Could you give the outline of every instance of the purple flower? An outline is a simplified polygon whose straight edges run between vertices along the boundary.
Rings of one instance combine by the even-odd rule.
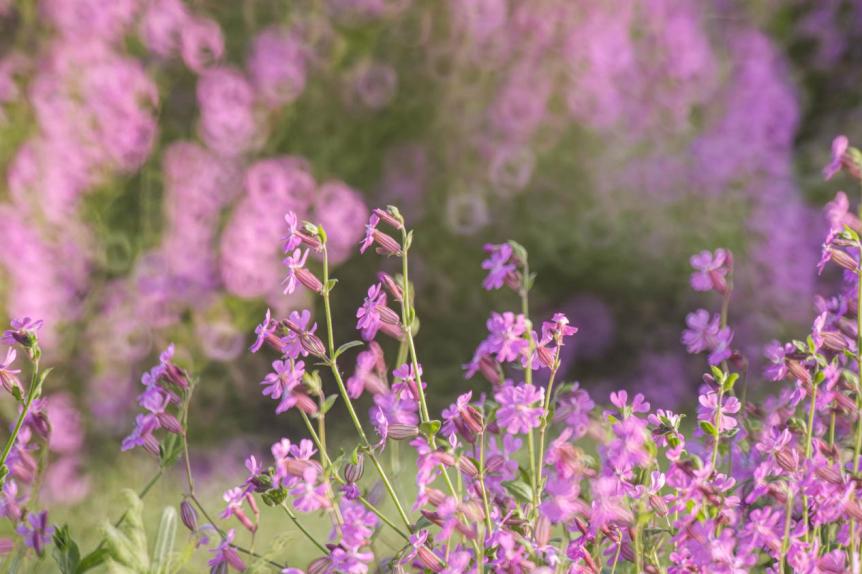
[[[286,361],[277,360],[272,363],[274,372],[267,374],[261,384],[265,387],[262,394],[276,400],[281,399],[276,409],[276,414],[281,414],[296,405],[297,399],[293,391],[301,384],[304,373],[304,362],[290,359]]]
[[[716,428],[720,432],[724,432],[732,430],[737,427],[737,421],[732,415],[740,411],[741,404],[736,397],[725,397],[723,402],[719,408],[718,402],[718,394],[714,391],[710,391],[705,394],[701,394],[698,398],[700,405],[698,409],[698,420],[704,421],[714,425],[718,423]]]
[[[366,232],[360,244],[360,253],[364,254],[367,249],[374,243],[375,239],[374,235],[380,220],[379,215],[372,213],[366,226]]]
[[[13,319],[10,323],[12,329],[4,331],[1,341],[7,345],[21,344],[22,346],[29,347],[35,342],[37,332],[42,328],[44,321],[40,320],[34,320],[29,317],[25,317],[21,319]]]
[[[358,502],[349,501],[342,501],[340,506],[343,519],[343,524],[341,528],[342,538],[342,544],[349,548],[359,548],[370,544],[371,538],[378,521],[377,516]]]
[[[19,397],[23,395],[23,388],[17,376],[21,371],[18,369],[12,369],[11,367],[16,358],[16,351],[12,348],[8,348],[4,361],[0,361],[0,384],[9,394],[14,394],[14,390],[17,390]]]
[[[17,531],[24,541],[26,546],[35,550],[38,555],[42,556],[46,545],[50,543],[54,528],[47,523],[47,511],[43,511],[38,513],[32,513],[28,514],[26,522],[19,524]]]
[[[555,421],[562,421],[567,427],[573,431],[575,438],[579,438],[585,435],[587,431],[590,419],[590,415],[595,405],[594,401],[590,397],[587,391],[580,388],[577,382],[571,389],[560,396],[554,415]]]
[[[731,353],[730,347],[733,337],[733,331],[728,327],[720,327],[720,318],[717,314],[711,318],[708,312],[702,308],[686,316],[687,329],[682,332],[682,343],[686,346],[688,353],[697,353],[709,351],[709,364],[716,365],[730,357]]]
[[[286,357],[295,359],[301,356],[306,356],[309,354],[302,344],[300,335],[295,331],[292,328],[282,340],[283,346],[283,352]],[[296,328],[296,330],[311,334],[315,334],[317,327],[316,323],[311,324],[311,312],[306,309],[300,312],[294,311],[291,312],[288,319]]]
[[[513,251],[511,245],[507,243],[497,245],[491,244],[486,244],[484,248],[489,255],[487,259],[482,262],[482,268],[488,271],[488,275],[483,282],[483,287],[487,290],[492,290],[501,288],[506,281],[514,278],[517,268],[512,259]]]
[[[308,250],[303,250],[296,248],[283,262],[288,269],[288,276],[282,281],[285,285],[284,294],[292,294],[296,289],[299,280],[297,276],[298,272],[305,267],[306,262],[308,255]]]
[[[837,172],[841,170],[843,158],[849,147],[849,139],[844,135],[839,135],[833,139],[831,146],[831,161],[823,169],[823,176],[825,180],[831,179]]]
[[[374,557],[373,553],[369,551],[362,551],[358,548],[349,548],[335,547],[329,557],[331,569],[327,571],[349,574],[366,574],[368,571],[368,565],[373,561]]]
[[[514,385],[506,382],[494,396],[500,407],[497,413],[497,422],[500,427],[505,429],[509,434],[525,433],[534,428],[540,426],[543,413],[542,402],[544,398],[544,388],[537,388],[531,384]]]
[[[690,257],[690,265],[695,269],[690,278],[690,282],[693,289],[697,291],[704,291],[715,290],[721,293],[725,291],[727,286],[725,281],[725,277],[729,270],[727,265],[729,262],[728,253],[723,249],[717,249],[714,254],[707,249]]]
[[[155,456],[159,456],[159,441],[154,437],[153,432],[159,428],[159,423],[155,416],[151,414],[138,414],[136,417],[136,423],[134,428],[130,434],[122,441],[121,450],[126,451],[138,446],[140,446]]]
[[[289,492],[294,498],[294,505],[296,509],[302,512],[313,512],[322,508],[330,508],[330,503],[328,495],[328,488],[326,483],[317,485],[318,472],[317,468],[313,466],[309,466],[303,471],[302,480]]]
[[[486,324],[490,334],[487,340],[488,347],[486,352],[495,353],[497,360],[501,362],[514,361],[518,360],[529,347],[529,343],[523,336],[526,332],[526,322],[523,315],[510,312],[499,313],[493,312]]]
[[[773,381],[779,381],[784,379],[787,373],[787,366],[785,361],[785,357],[787,353],[792,351],[792,344],[783,345],[777,341],[774,340],[764,348],[764,354],[771,364],[765,368],[764,373],[766,377]]]
[[[381,326],[381,318],[377,306],[386,306],[387,300],[386,294],[382,289],[382,285],[378,283],[369,288],[366,296],[361,307],[356,311],[357,323],[357,329],[361,331],[362,338],[367,341],[373,340]]]
[[[232,545],[235,534],[234,529],[230,529],[218,545],[218,546],[210,551],[214,556],[207,562],[214,573],[224,564],[238,571],[244,571],[246,566],[235,549]]]
[[[226,506],[220,516],[224,519],[232,517],[236,517],[243,526],[252,533],[258,529],[245,512],[243,505],[247,501],[254,511],[256,508],[253,497],[247,488],[235,487],[224,492],[223,496]]]
[[[271,314],[271,310],[267,309],[264,320],[262,323],[255,327],[255,331],[256,337],[254,343],[249,347],[250,352],[255,353],[259,351],[265,341],[275,339],[275,333],[277,329],[277,323],[272,321]]]

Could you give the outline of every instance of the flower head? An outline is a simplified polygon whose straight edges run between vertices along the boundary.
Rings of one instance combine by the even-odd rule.
[[[541,424],[541,418],[543,414],[542,402],[544,398],[544,388],[537,388],[531,384],[514,385],[507,382],[494,396],[500,407],[497,413],[497,424],[509,434],[525,433]]]

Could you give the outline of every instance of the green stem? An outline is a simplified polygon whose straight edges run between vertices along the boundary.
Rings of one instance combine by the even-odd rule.
[[[478,435],[480,452],[479,453],[479,473],[478,480],[480,487],[484,509],[484,519],[486,531],[486,535],[490,535],[492,529],[490,505],[484,480],[485,474],[485,434],[484,431]]]
[[[281,506],[290,519],[299,530],[320,550],[326,555],[328,555],[329,551],[325,546],[321,545],[301,523],[296,516],[285,502],[282,502]]]
[[[11,434],[7,440],[0,458],[0,487],[4,484],[8,473],[8,469],[5,463],[17,439],[19,433],[34,401],[40,393],[41,389],[41,385],[39,379],[39,366],[38,349],[32,365],[31,381],[28,390],[27,398],[21,411]]]
[[[325,317],[327,329],[327,340],[329,356],[329,365],[338,386],[340,395],[345,403],[354,426],[360,438],[361,443],[381,477],[385,487],[405,525],[412,533],[412,525],[391,483],[368,440],[348,393],[337,365],[335,354],[334,336],[331,310],[328,261],[328,252],[324,243],[323,250],[323,286],[322,294],[324,302]]]
[[[723,382],[720,387],[717,399],[716,411],[715,420],[714,418],[715,433],[714,442],[711,457],[711,466],[714,473],[716,465],[719,449],[721,432],[720,431],[721,426],[722,406],[723,398],[725,391]]]
[[[545,395],[541,427],[540,428],[538,448],[538,464],[537,471],[539,475],[537,488],[535,490],[534,509],[538,509],[541,499],[544,483],[541,477],[542,470],[544,462],[545,442],[546,434],[547,430],[550,425],[550,410],[551,398],[556,375],[559,367],[560,345],[558,344],[555,351],[554,363],[551,372]]]
[[[785,507],[786,516],[785,517],[784,532],[782,541],[781,552],[779,567],[781,574],[783,574],[785,565],[786,557],[789,546],[793,504],[793,493],[788,488],[787,493],[787,499]]]
[[[818,386],[812,382],[812,393],[807,425],[806,434],[805,455],[806,459],[810,459],[812,451],[812,446],[814,419],[816,408],[816,402]],[[808,499],[808,495],[803,495],[803,513],[805,528],[805,537],[806,541],[810,541],[810,537]]]
[[[415,309],[412,304],[410,292],[408,246],[408,233],[405,226],[402,230],[402,247],[401,251],[402,269],[402,293],[401,310],[403,327],[418,393],[421,420],[424,424],[430,421],[430,416],[424,391],[417,353],[413,336],[413,328],[415,317]],[[448,468],[440,464],[441,473],[448,488],[453,497],[460,499],[448,473]],[[432,434],[429,438],[429,443],[432,449],[436,449],[436,439]]]

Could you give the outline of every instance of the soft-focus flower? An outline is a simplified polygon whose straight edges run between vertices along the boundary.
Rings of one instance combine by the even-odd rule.
[[[514,385],[507,382],[495,395],[495,400],[499,403],[500,407],[497,413],[497,423],[510,434],[516,434],[525,433],[541,424],[541,418],[543,414],[542,402],[544,398],[544,389],[528,384]]]
[[[235,536],[235,531],[230,528],[218,545],[210,551],[214,556],[207,562],[214,573],[221,565],[225,565],[238,571],[244,571],[247,567],[232,544]]]
[[[843,158],[849,147],[849,139],[844,135],[839,135],[834,138],[831,145],[831,161],[823,170],[823,177],[827,180],[831,179],[837,172],[841,170]]]
[[[695,271],[691,276],[690,280],[692,288],[697,291],[706,291],[713,290],[723,293],[727,290],[726,277],[729,271],[728,267],[729,259],[728,253],[723,249],[717,249],[714,254],[707,250],[701,252],[691,257],[690,262]]]
[[[491,244],[486,244],[484,248],[489,255],[488,259],[482,261],[482,268],[488,271],[488,275],[483,282],[483,287],[487,290],[500,289],[507,281],[514,282],[517,268],[513,260],[513,248],[507,243],[497,245]]]
[[[32,548],[40,557],[44,552],[46,545],[50,543],[54,528],[48,524],[47,511],[40,511],[42,512],[28,514],[26,522],[19,525],[17,531],[24,541],[27,547]]]

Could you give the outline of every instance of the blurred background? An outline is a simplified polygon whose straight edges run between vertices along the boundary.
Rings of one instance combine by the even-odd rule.
[[[737,277],[731,316],[738,345],[756,368],[764,344],[809,322],[818,279],[814,267],[822,234],[821,207],[846,180],[825,184],[820,175],[834,134],[859,132],[862,2],[826,0],[534,0],[514,3],[506,0],[0,0],[0,316],[44,318],[43,345],[53,373],[47,400],[58,439],[45,493],[55,503],[75,505],[116,473],[142,479],[147,454],[127,454],[118,468],[119,439],[131,428],[139,377],[169,342],[177,344],[179,360],[202,378],[191,425],[203,477],[237,468],[245,454],[299,429],[291,416],[276,417],[258,385],[273,357],[246,351],[267,307],[278,316],[315,303],[305,294],[281,295],[280,240],[289,208],[326,226],[335,255],[337,340],[356,339],[354,313],[381,262],[377,256],[358,258],[357,248],[370,208],[396,203],[417,231],[413,263],[421,330],[418,341],[436,410],[479,381],[464,381],[461,365],[470,359],[490,310],[516,307],[512,293],[481,290],[483,244],[513,238],[527,247],[538,278],[533,305],[538,320],[563,310],[581,330],[564,361],[568,380],[578,380],[602,402],[613,387],[636,389],[661,405],[685,411],[696,391],[704,359],[687,356],[678,340],[687,311],[718,303],[688,289],[689,255],[704,248],[728,247],[735,253]]]

